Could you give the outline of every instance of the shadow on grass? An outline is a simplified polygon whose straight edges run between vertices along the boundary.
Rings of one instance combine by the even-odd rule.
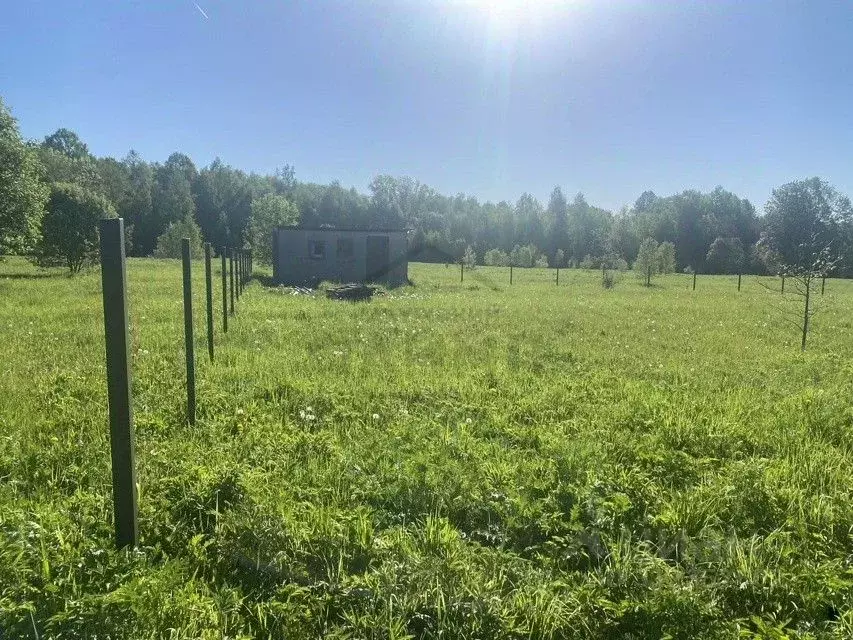
[[[262,286],[267,287],[273,287],[277,286],[272,276],[267,275],[263,275],[257,274],[259,275],[253,275],[251,279],[258,281]]]
[[[25,280],[68,277],[70,275],[66,272],[54,273],[46,273],[42,272],[40,273],[12,273],[0,274],[0,279],[19,280]]]
[[[255,280],[264,287],[273,288],[280,286],[274,279],[272,276],[259,274],[251,277]],[[386,289],[391,290],[404,286],[416,286],[415,282],[408,278],[405,283],[398,285],[390,285],[380,282],[370,282],[365,284],[375,285],[380,286]],[[298,285],[308,288],[316,289],[321,282],[317,281],[304,284],[305,285]],[[294,286],[292,285],[280,285],[283,286]],[[338,283],[341,284],[348,284],[346,283]]]

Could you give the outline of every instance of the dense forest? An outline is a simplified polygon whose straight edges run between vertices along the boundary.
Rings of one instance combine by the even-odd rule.
[[[412,257],[427,261],[467,260],[475,263],[591,267],[633,265],[644,239],[675,245],[675,269],[711,273],[773,273],[796,259],[797,247],[818,241],[839,257],[831,262],[836,274],[849,274],[853,265],[853,218],[849,199],[816,177],[777,188],[761,216],[750,202],[720,187],[708,193],[691,190],[663,197],[646,190],[633,205],[615,213],[589,204],[582,193],[569,198],[555,186],[546,205],[526,192],[515,202],[482,202],[467,194],[444,195],[412,178],[378,175],[368,184],[368,194],[333,183],[325,185],[299,181],[289,165],[270,175],[247,173],[218,159],[199,169],[189,156],[176,151],[163,162],[148,162],[132,150],[122,159],[94,156],[75,132],[63,128],[39,141],[22,141],[14,118],[0,100],[0,253],[39,254],[45,264],[62,249],[50,251],[44,238],[47,229],[80,224],[83,210],[124,217],[129,234],[128,251],[132,256],[171,255],[177,236],[210,242],[215,246],[252,246],[262,259],[268,255],[269,233],[276,224],[325,225],[350,228],[401,227],[409,228]],[[64,209],[62,219],[50,221],[53,206]],[[69,214],[68,201],[86,202]]]

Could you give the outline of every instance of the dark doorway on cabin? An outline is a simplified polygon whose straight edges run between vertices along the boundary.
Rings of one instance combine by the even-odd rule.
[[[389,240],[388,236],[367,236],[366,243],[366,280],[371,281],[380,280],[386,276],[389,270]]]

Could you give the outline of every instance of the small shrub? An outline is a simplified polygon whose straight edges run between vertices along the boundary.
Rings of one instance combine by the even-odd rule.
[[[190,239],[190,254],[197,257],[201,255],[202,239],[201,231],[198,225],[190,216],[181,221],[170,224],[167,230],[158,237],[156,247],[153,255],[158,258],[181,258],[181,251],[182,239],[186,238]]]
[[[660,265],[660,261],[658,255],[658,243],[652,238],[647,238],[641,243],[638,254],[633,267],[637,277],[646,280],[646,285],[650,285],[650,278],[657,274]]]
[[[592,269],[597,268],[597,263],[595,259],[588,253],[580,262],[578,266],[582,269]]]
[[[629,267],[628,263],[623,257],[618,257],[613,260],[610,264],[612,269],[620,272],[624,272],[628,271]]]
[[[511,264],[518,267],[532,267],[536,265],[539,252],[536,246],[532,244],[524,246],[515,245],[510,256]]]
[[[42,233],[38,254],[38,263],[42,266],[68,266],[70,273],[76,273],[86,264],[97,260],[99,249],[99,221],[103,218],[115,217],[116,213],[110,202],[103,197],[74,184],[56,183],[52,187],[47,209],[42,221]]]
[[[488,266],[508,266],[510,263],[510,258],[507,253],[499,249],[489,249],[484,255],[484,264]]]
[[[673,273],[676,268],[676,251],[673,243],[664,241],[656,249],[657,267],[658,273],[664,274]]]
[[[466,268],[471,269],[475,269],[477,261],[477,256],[473,248],[469,245],[466,249],[463,258],[463,262]]]

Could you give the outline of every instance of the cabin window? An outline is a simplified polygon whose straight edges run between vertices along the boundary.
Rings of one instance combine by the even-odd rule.
[[[353,257],[354,253],[354,244],[352,239],[348,238],[339,238],[337,241],[337,257],[340,259],[348,259]]]
[[[309,242],[309,254],[310,258],[320,260],[325,259],[326,253],[326,245],[325,241],[319,240],[313,240]]]

